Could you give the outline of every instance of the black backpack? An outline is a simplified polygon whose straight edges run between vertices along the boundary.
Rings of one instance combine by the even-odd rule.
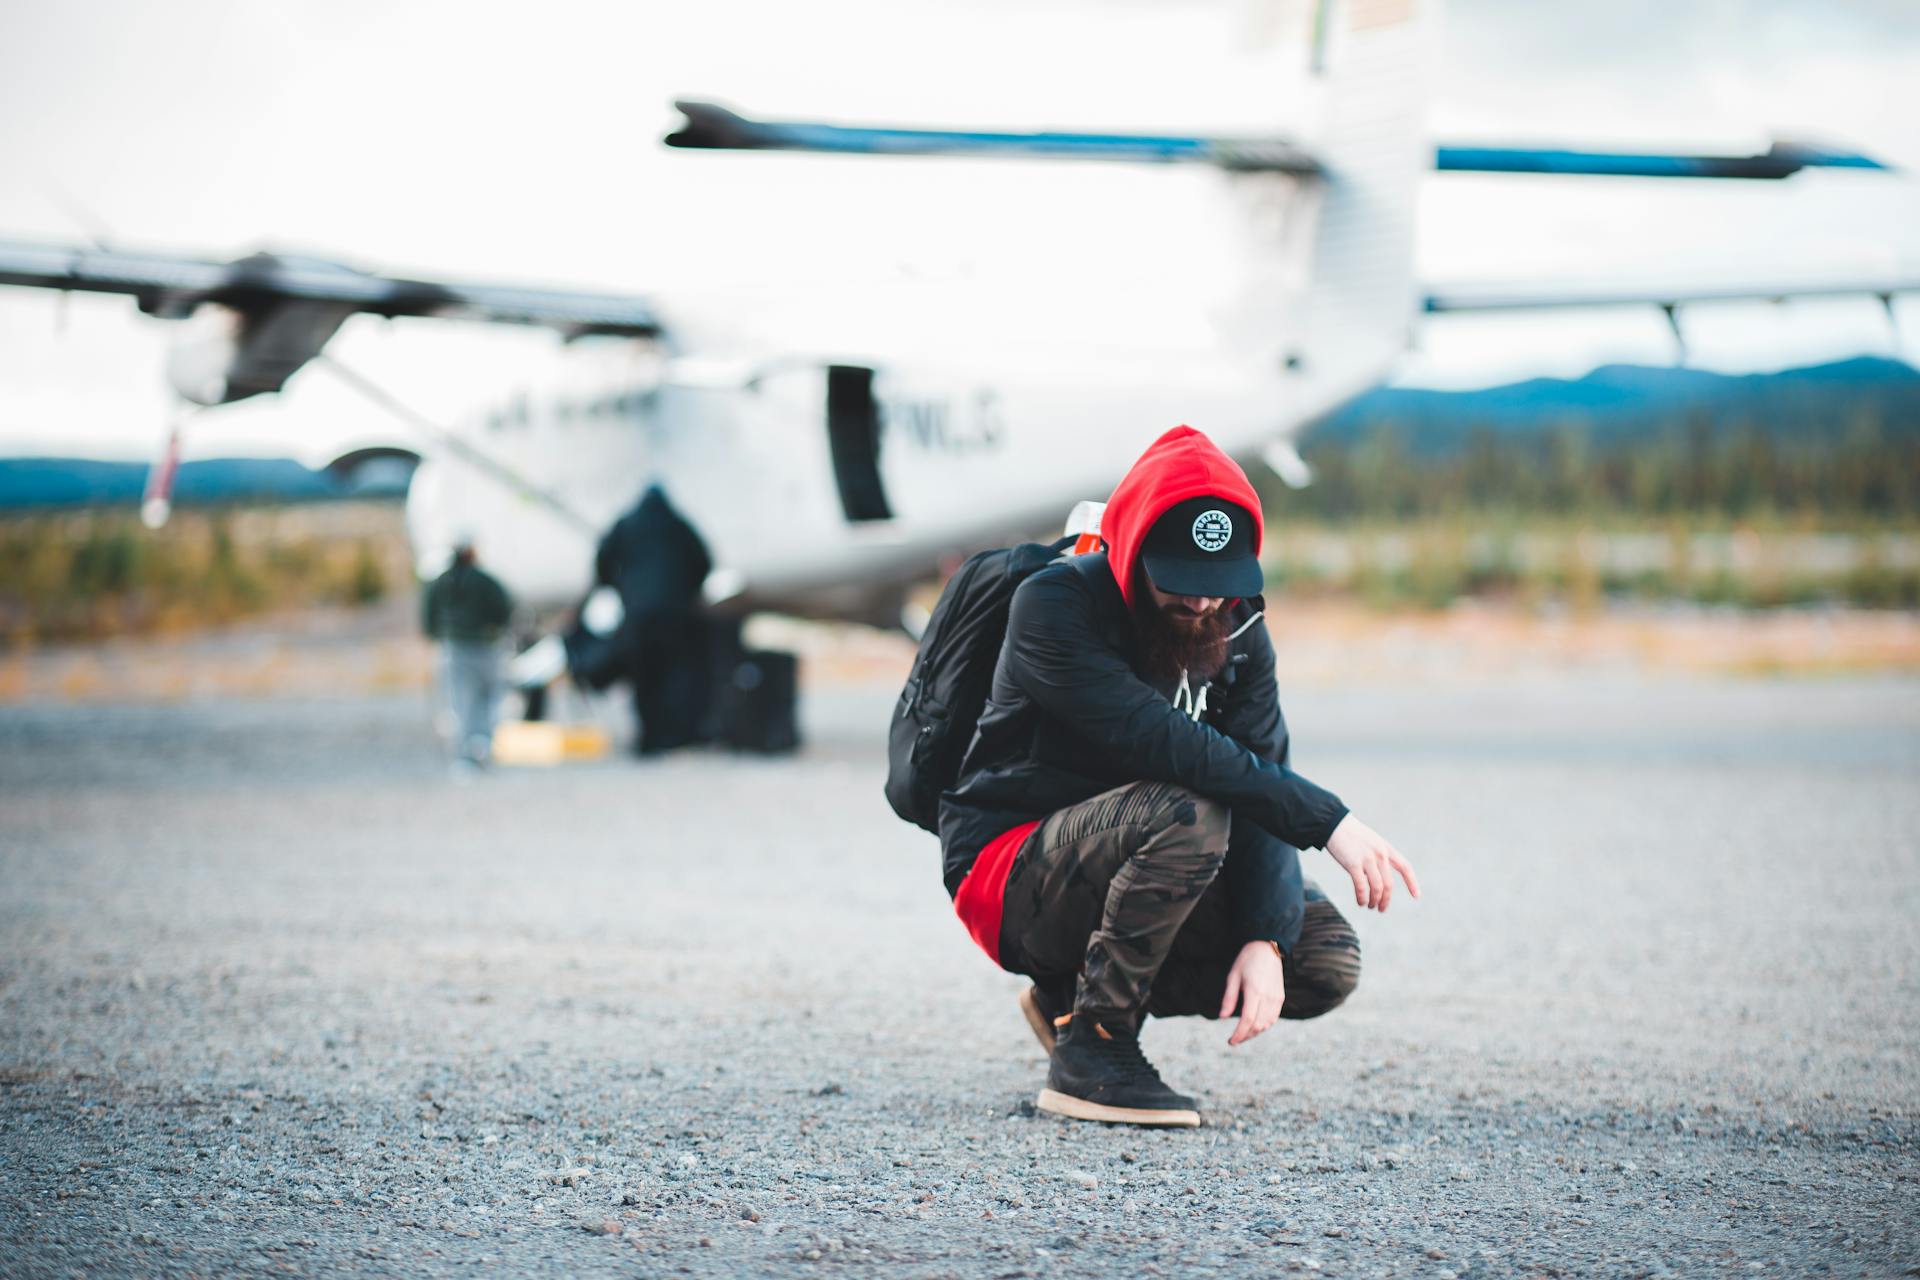
[[[1049,545],[1032,543],[981,552],[966,560],[947,582],[924,630],[910,676],[894,708],[889,732],[886,798],[898,816],[936,834],[940,794],[953,786],[987,700],[1006,631],[1011,598],[1020,583],[1064,554],[1075,543],[1071,536]]]

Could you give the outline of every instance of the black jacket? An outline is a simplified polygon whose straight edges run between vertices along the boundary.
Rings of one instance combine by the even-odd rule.
[[[1273,649],[1264,626],[1255,621],[1231,641],[1228,664],[1206,689],[1206,710],[1198,721],[1172,701],[1173,689],[1148,683],[1139,672],[1133,622],[1103,552],[1047,567],[1016,589],[990,697],[955,787],[942,797],[940,824],[948,892],[953,894],[983,847],[1004,831],[1133,781],[1174,782],[1231,807],[1237,832],[1249,823],[1278,839],[1235,839],[1224,873],[1234,894],[1236,912],[1248,937],[1273,937],[1288,947],[1298,926],[1298,887],[1297,847],[1321,847],[1348,810],[1337,797],[1289,769],[1289,740],[1278,702]],[[1258,599],[1231,604],[1231,627],[1238,629],[1264,607]]]
[[[472,563],[457,562],[428,586],[422,601],[422,627],[433,639],[469,642],[491,642],[498,638],[511,618],[511,603],[504,589],[496,579]]]
[[[660,616],[680,617],[698,610],[703,583],[713,567],[707,547],[694,527],[681,515],[658,485],[651,485],[634,508],[621,518],[603,538],[595,554],[596,582],[617,589],[627,616],[644,619]]]
[[[609,635],[594,635],[578,620],[564,638],[573,677],[590,688],[603,689],[622,679],[642,680],[649,667],[656,684],[699,686],[702,705],[708,676],[704,667],[705,641],[701,592],[712,565],[707,547],[694,527],[678,512],[658,485],[650,485],[634,508],[617,521],[600,542],[595,556],[595,581],[618,592],[623,609],[622,623]],[[655,706],[656,721],[670,713]]]

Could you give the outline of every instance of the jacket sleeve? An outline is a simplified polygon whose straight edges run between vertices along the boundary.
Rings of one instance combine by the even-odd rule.
[[[1229,896],[1235,929],[1241,940],[1271,939],[1289,954],[1299,937],[1304,907],[1304,887],[1297,849],[1263,832],[1236,829],[1221,875]],[[1234,677],[1213,719],[1221,731],[1276,765],[1287,768],[1290,752],[1289,735],[1279,705],[1274,653],[1265,626],[1258,625],[1249,633]],[[1342,804],[1333,825],[1347,812]]]
[[[438,639],[441,633],[440,622],[440,614],[441,580],[437,578],[427,584],[422,596],[421,621],[422,628],[427,636]]]
[[[512,620],[512,600],[498,580],[489,575],[485,581],[488,588],[486,618],[488,625],[503,628]]]
[[[1238,941],[1271,940],[1290,956],[1299,939],[1304,916],[1304,880],[1298,849],[1256,825],[1248,823],[1235,826],[1218,883],[1225,889],[1233,932]]]
[[[1122,770],[1142,779],[1176,783],[1231,807],[1237,816],[1251,819],[1292,845],[1321,847],[1345,812],[1337,797],[1211,727],[1192,720],[1134,674],[1123,658],[1098,633],[1085,587],[1069,573],[1044,572],[1029,579],[1015,592],[1010,611],[1005,653],[1009,675],[1045,713],[1064,722]]]
[[[616,586],[620,570],[618,547],[618,540],[626,523],[624,518],[613,526],[601,539],[596,548],[595,557],[595,584],[602,586]]]

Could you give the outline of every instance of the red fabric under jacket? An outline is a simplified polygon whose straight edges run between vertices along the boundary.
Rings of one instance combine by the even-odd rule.
[[[1132,587],[1140,546],[1155,521],[1173,505],[1199,496],[1221,497],[1242,506],[1253,516],[1255,553],[1263,546],[1264,524],[1259,498],[1242,468],[1197,430],[1183,425],[1163,433],[1136,461],[1110,496],[1100,524],[1111,568],[1124,599],[1132,606]],[[1040,824],[1036,821],[1020,825],[995,838],[983,849],[957,891],[954,902],[957,914],[977,943],[998,964],[1005,886],[1019,848]]]

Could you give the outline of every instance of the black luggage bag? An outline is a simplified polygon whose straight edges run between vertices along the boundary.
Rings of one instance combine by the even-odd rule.
[[[722,745],[736,750],[759,753],[784,753],[796,749],[800,742],[797,720],[797,658],[789,652],[740,649],[720,669],[720,679],[716,681],[715,738]]]

